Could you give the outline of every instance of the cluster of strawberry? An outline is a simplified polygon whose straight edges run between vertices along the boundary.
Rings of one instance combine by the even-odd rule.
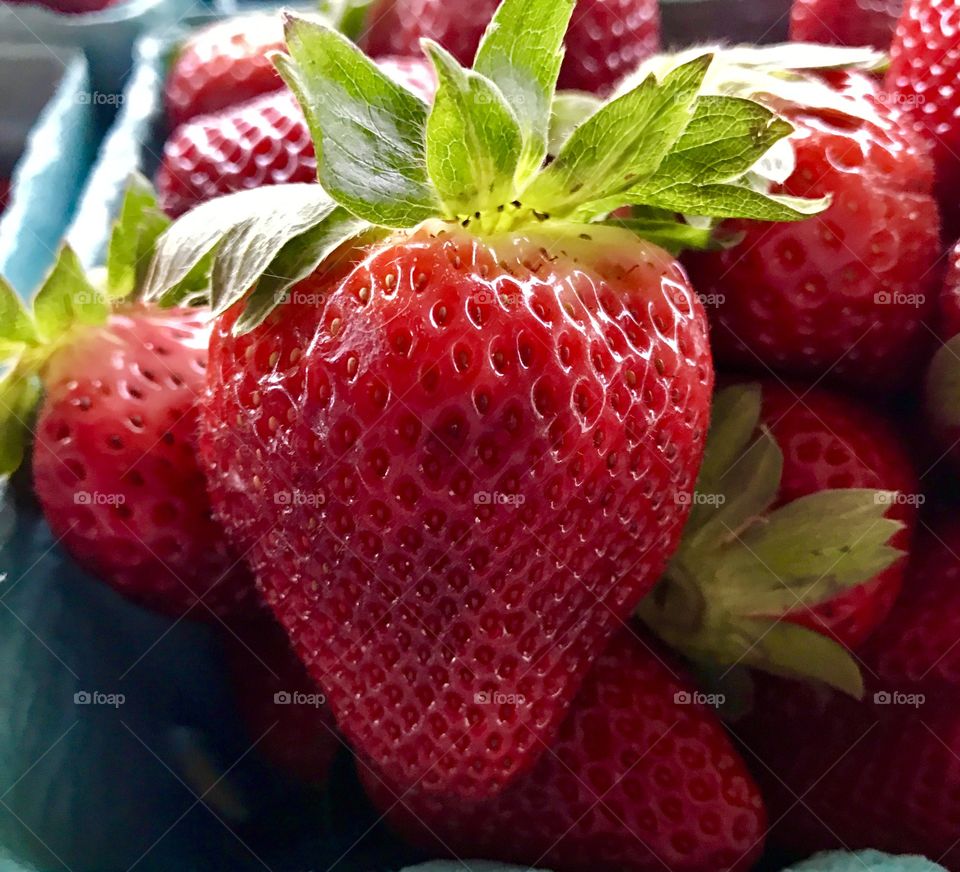
[[[14,470],[31,440],[34,488],[56,537],[78,561],[134,600],[170,615],[225,623],[236,640],[240,704],[273,760],[298,775],[322,782],[335,749],[348,744],[369,797],[399,834],[434,855],[476,856],[569,872],[750,869],[770,842],[799,853],[832,846],[918,853],[960,870],[960,586],[960,520],[952,493],[960,453],[960,244],[950,260],[945,243],[960,227],[960,7],[952,0],[905,0],[888,64],[875,50],[802,45],[700,49],[658,56],[658,5],[648,0],[477,0],[464,6],[430,0],[380,0],[361,41],[375,63],[333,27],[305,17],[261,13],[215,25],[186,43],[171,69],[166,94],[171,127],[154,195],[144,181],[132,183],[112,238],[104,280],[94,285],[67,247],[28,312],[0,283],[0,352],[11,364],[0,389],[0,467]],[[843,45],[890,42],[900,4],[796,1],[793,37]]]

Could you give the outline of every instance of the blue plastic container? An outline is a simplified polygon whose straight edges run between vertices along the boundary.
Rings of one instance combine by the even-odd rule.
[[[18,87],[0,89],[0,171],[12,173],[11,203],[0,221],[0,272],[21,294],[30,295],[50,266],[60,240],[71,219],[94,155],[97,132],[86,60],[77,50],[35,45],[0,45],[0,80],[18,83]]]

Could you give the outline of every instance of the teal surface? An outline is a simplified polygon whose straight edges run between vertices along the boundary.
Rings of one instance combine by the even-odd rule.
[[[13,114],[30,110],[29,98],[39,103],[30,115],[37,118],[25,142],[4,142],[4,150],[17,160],[14,174],[11,204],[0,220],[0,273],[25,297],[32,293],[52,263],[60,240],[72,216],[93,157],[96,138],[96,126],[90,92],[87,63],[76,51],[59,49],[53,53],[47,46],[0,46],[0,80],[22,84],[19,89],[0,89],[0,116],[9,124]]]
[[[857,852],[831,851],[819,853],[804,861],[791,866],[783,872],[946,872],[945,868],[923,857],[912,855],[894,855],[872,850],[865,850]]]

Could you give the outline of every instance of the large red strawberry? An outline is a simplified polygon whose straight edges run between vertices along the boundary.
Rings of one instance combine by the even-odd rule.
[[[32,315],[23,310],[9,288],[3,287],[4,329],[0,348],[12,366],[3,385],[3,467],[7,472],[19,463],[25,423],[42,390],[35,426],[32,463],[36,494],[57,540],[87,569],[131,599],[168,614],[204,619],[244,610],[255,601],[252,581],[213,517],[196,454],[197,402],[203,387],[210,327],[209,313],[192,309],[163,310],[121,300],[110,309],[108,297],[89,284],[72,252],[66,247],[35,301]],[[111,254],[111,269],[125,297],[143,249],[133,236],[135,222],[155,220],[148,214],[127,214],[137,194],[129,195],[126,216],[132,224],[118,226],[112,253],[122,246],[131,257],[128,276],[117,275],[118,255]]]
[[[200,446],[218,516],[251,557],[262,590],[314,680],[324,687],[341,730],[395,784],[477,798],[495,793],[531,766],[555,733],[590,665],[659,576],[687,518],[707,422],[712,372],[703,311],[676,259],[649,239],[672,245],[705,241],[708,232],[672,217],[693,199],[703,211],[797,220],[820,204],[776,198],[740,183],[740,176],[791,128],[751,101],[697,97],[712,56],[696,56],[597,109],[547,162],[547,136],[563,34],[573,0],[506,0],[468,72],[436,44],[426,43],[440,82],[432,107],[394,83],[337,32],[290,15],[281,72],[304,107],[315,139],[320,184],[252,190],[199,206],[166,233],[151,272],[150,297],[179,300],[183,278],[209,266],[215,309],[226,313],[214,331]],[[631,202],[649,207],[623,223],[603,219]],[[514,703],[490,707],[477,700],[496,692],[513,694]],[[722,166],[710,171],[713,148],[721,148]]]
[[[885,50],[890,44],[897,20],[903,5],[903,0],[795,0],[791,9],[790,32],[791,40],[847,46],[873,46]]]
[[[706,455],[683,540],[655,592],[640,604],[639,614],[667,643],[682,651],[708,675],[723,675],[743,665],[785,675],[811,677],[856,695],[862,693],[862,678],[846,647],[859,646],[886,616],[901,587],[903,549],[908,547],[917,504],[922,502],[908,453],[888,422],[856,401],[821,389],[771,382],[729,386],[716,395]]]
[[[943,209],[946,222],[955,232],[960,230],[960,209],[957,204],[960,199],[960,92],[955,85],[960,74],[960,41],[957,36],[960,25],[960,7],[952,0],[906,0],[891,50],[891,62],[885,84],[894,101],[925,135],[932,145],[937,177],[936,193]]]
[[[960,809],[960,719],[956,705],[960,684],[957,638],[960,628],[960,524],[954,516],[936,521],[920,536],[905,582],[905,591],[888,619],[861,653],[870,689],[866,702],[859,703],[832,693],[773,680],[760,686],[752,716],[733,728],[745,744],[776,824],[773,834],[780,843],[805,852],[822,847],[868,847],[924,854],[955,870],[960,864],[955,828]]]
[[[302,663],[296,658],[281,627],[265,616],[257,621],[234,625],[228,640],[229,665],[237,704],[250,738],[261,756],[292,777],[313,783],[322,783],[326,778],[333,758],[343,745],[337,735],[322,691],[310,679]]]
[[[660,39],[660,19],[657,0],[578,0],[565,41],[566,52],[559,80],[559,87],[601,93],[610,91],[624,75],[633,71],[640,63],[658,50]],[[481,38],[497,7],[497,0],[476,0],[470,3],[452,3],[441,0],[381,0],[371,9],[363,44],[373,57],[388,55],[417,55],[420,51],[420,40],[425,37],[440,43],[464,65],[472,62]]]
[[[762,852],[767,816],[758,790],[705,695],[695,692],[683,669],[664,651],[625,628],[595,663],[554,741],[531,772],[521,777],[497,798],[471,803],[392,786],[361,761],[358,766],[369,793],[392,826],[408,839],[434,855],[475,856],[545,867],[560,872],[588,872],[606,868],[632,872],[711,872],[750,868]]]
[[[850,114],[794,108],[787,113],[795,125],[796,167],[781,190],[799,196],[832,195],[833,203],[826,212],[798,225],[782,226],[756,222],[732,222],[730,229],[745,234],[740,244],[727,250],[692,257],[689,264],[696,288],[710,300],[714,351],[719,361],[766,374],[771,370],[888,391],[908,384],[918,376],[929,334],[922,324],[934,307],[939,249],[939,224],[929,157],[886,104],[876,100],[866,79],[859,76],[845,80]],[[853,116],[873,111],[876,124]]]
[[[204,28],[189,37],[180,48],[166,80],[164,94],[168,123],[172,129],[196,116],[215,112],[285,86],[268,57],[268,52],[283,49],[283,29],[279,16],[274,13],[256,13],[231,18]]]
[[[198,117],[175,130],[165,144],[163,160],[155,178],[161,207],[168,215],[177,216],[201,202],[226,193],[268,185],[311,181],[315,179],[316,167],[313,144],[301,110],[292,94],[285,88],[214,114]],[[435,85],[430,69],[423,60],[415,58],[384,58],[378,63],[390,75],[428,100]]]

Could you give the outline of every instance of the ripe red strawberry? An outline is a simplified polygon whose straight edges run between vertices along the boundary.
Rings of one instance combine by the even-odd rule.
[[[213,113],[285,86],[267,55],[270,51],[284,49],[282,23],[278,14],[271,12],[237,16],[204,28],[189,37],[179,51],[167,77],[163,93],[170,130],[198,115]]]
[[[301,110],[292,94],[284,89],[210,115],[198,117],[176,129],[165,144],[163,161],[157,173],[156,184],[161,207],[168,215],[177,216],[200,203],[222,194],[267,185],[315,181],[316,169],[313,144]],[[436,81],[422,58],[384,58],[378,62],[388,74],[426,99],[430,99]]]
[[[933,181],[930,159],[887,106],[868,96],[872,87],[862,77],[851,77],[845,87],[854,112],[873,105],[879,125],[833,113],[792,109],[787,113],[795,126],[796,168],[783,187],[784,192],[804,196],[833,195],[833,204],[825,213],[790,227],[756,222],[730,222],[730,229],[744,232],[743,242],[728,250],[691,257],[689,263],[696,288],[717,304],[711,309],[713,348],[719,362],[765,373],[771,370],[888,391],[908,384],[918,375],[929,334],[922,324],[933,309],[939,241],[938,213],[931,193]]]
[[[658,50],[660,41],[660,18],[657,0],[578,0],[566,38],[566,53],[559,80],[559,87],[601,93],[608,93],[621,78]],[[420,39],[426,37],[437,41],[465,65],[472,62],[481,38],[497,7],[497,0],[476,0],[470,3],[452,3],[441,0],[380,0],[371,11],[363,45],[373,58],[388,55],[416,55],[420,53]]]
[[[960,231],[960,210],[957,205],[960,198],[960,92],[955,85],[960,72],[960,42],[956,36],[960,27],[960,7],[952,0],[905,0],[903,13],[899,21],[891,50],[891,62],[885,84],[904,113],[913,120],[932,145],[937,178],[936,192],[943,209],[945,221],[953,231]]]
[[[257,752],[271,763],[292,777],[313,783],[321,783],[325,780],[334,757],[343,744],[336,734],[332,718],[321,690],[310,679],[302,663],[296,658],[281,627],[268,618],[236,627],[236,635],[228,641],[229,662],[237,704],[251,741],[256,743]]]
[[[36,494],[56,539],[82,566],[131,599],[170,615],[204,619],[251,610],[256,599],[251,578],[213,518],[196,450],[197,402],[203,386],[211,324],[208,311],[182,308],[163,310],[135,302],[132,295],[155,237],[165,227],[150,193],[135,183],[130,188],[110,244],[104,292],[92,287],[72,251],[65,247],[35,299],[32,313],[26,311],[7,285],[0,281],[0,305],[5,313],[0,335],[0,351],[8,372],[0,387],[0,466],[6,475],[20,463],[33,407],[40,403],[33,434],[32,472]]]
[[[756,771],[776,825],[772,834],[781,844],[807,852],[823,847],[872,847],[931,856],[950,868],[957,868],[960,858],[956,838],[956,822],[960,809],[960,721],[956,706],[960,668],[956,642],[960,628],[960,525],[955,517],[935,521],[920,537],[905,580],[905,591],[889,618],[862,651],[870,691],[864,704],[829,693],[773,680],[762,685],[751,717],[734,728],[750,752],[757,755]]]
[[[344,735],[396,785],[475,799],[495,794],[530,767],[551,740],[593,661],[660,574],[690,510],[713,379],[703,311],[675,258],[638,233],[672,244],[709,241],[699,227],[662,216],[685,211],[666,182],[689,178],[681,190],[708,211],[798,220],[819,204],[778,199],[744,186],[738,177],[790,131],[768,109],[728,98],[697,99],[713,57],[693,57],[596,111],[547,162],[547,137],[564,29],[574,0],[505,0],[469,71],[436,44],[425,43],[440,82],[432,107],[393,82],[340,33],[292,14],[287,17],[287,49],[277,65],[306,112],[316,146],[319,183],[246,191],[196,208],[165,234],[152,269],[148,298],[181,300],[184,278],[210,268],[213,305],[224,315],[214,332],[200,446],[217,514],[252,561],[262,590],[314,680],[324,688]],[[657,207],[618,226],[604,222],[606,215],[627,204]],[[691,168],[689,148],[711,167],[714,146],[725,150],[721,175]],[[477,694],[514,693],[514,704],[485,707]],[[713,134],[717,116],[731,121]]]
[[[762,422],[770,431],[785,456],[777,504],[784,505],[805,496],[828,489],[867,488],[897,493],[886,516],[902,522],[904,527],[891,541],[892,545],[908,553],[918,504],[923,501],[913,464],[901,438],[887,419],[853,398],[825,390],[767,380],[763,384]],[[849,648],[858,647],[888,614],[901,589],[904,563],[901,559],[873,579],[809,610],[801,609],[790,618],[815,630],[829,634]]]
[[[890,44],[897,20],[903,5],[903,0],[794,0],[791,12],[790,37],[795,41],[847,46],[872,46],[885,50]]]
[[[669,655],[627,629],[620,632],[594,665],[552,745],[535,767],[496,798],[472,803],[393,787],[360,761],[360,772],[370,795],[396,831],[431,854],[482,857],[569,872],[615,869],[625,872],[653,872],[667,868],[679,872],[749,869],[762,852],[767,819],[760,794],[714,711],[700,701],[684,671]]]

